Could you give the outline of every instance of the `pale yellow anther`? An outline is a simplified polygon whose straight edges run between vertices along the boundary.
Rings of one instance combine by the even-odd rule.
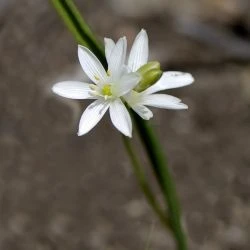
[[[96,85],[94,84],[89,84],[90,89],[94,91],[95,89],[96,91]]]
[[[110,76],[111,76],[111,74],[109,70],[107,70],[107,75]]]
[[[94,75],[94,77],[98,82],[100,79],[98,76]]]

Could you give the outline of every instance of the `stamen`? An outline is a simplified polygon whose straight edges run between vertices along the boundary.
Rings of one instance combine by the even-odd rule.
[[[95,89],[96,91],[97,86],[94,84],[89,84],[90,89],[94,91]]]
[[[98,76],[94,75],[94,77],[98,82],[100,79]]]

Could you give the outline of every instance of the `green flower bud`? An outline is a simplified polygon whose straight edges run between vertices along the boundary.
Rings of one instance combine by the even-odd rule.
[[[159,80],[162,75],[162,71],[161,71],[159,62],[150,62],[144,65],[136,71],[141,75],[141,80],[134,90],[138,92],[141,92],[151,86]]]
[[[143,74],[153,69],[157,69],[160,70],[160,63],[156,61],[152,61],[150,62],[149,62],[141,67],[137,70],[138,73]]]

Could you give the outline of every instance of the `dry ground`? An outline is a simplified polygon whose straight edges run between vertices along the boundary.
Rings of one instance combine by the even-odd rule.
[[[156,224],[151,239],[152,250],[174,249],[170,236],[166,235],[152,213],[138,187],[122,145],[120,135],[113,129],[108,117],[91,133],[83,137],[76,137],[77,124],[81,113],[79,103],[54,96],[49,89],[53,83],[62,79],[83,79],[77,58],[75,42],[47,1],[37,0],[1,0],[0,8],[0,250],[7,250],[143,250],[152,224]],[[153,122],[168,157],[172,172],[176,180],[190,241],[190,250],[248,250],[250,243],[250,101],[250,19],[247,12],[248,1],[184,1],[151,1],[97,1],[77,1],[79,7],[100,37],[107,36],[117,38],[122,35],[127,35],[130,43],[141,27],[147,29],[150,38],[151,58],[160,60],[164,68],[191,72],[197,81],[192,86],[170,92],[183,99],[191,108],[187,111],[172,111],[156,110]]]

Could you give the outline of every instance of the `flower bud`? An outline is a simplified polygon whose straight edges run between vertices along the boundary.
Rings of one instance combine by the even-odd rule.
[[[141,92],[151,86],[159,80],[162,75],[162,71],[161,71],[159,62],[158,62],[152,61],[154,62],[150,62],[144,65],[136,71],[141,75],[141,80],[135,88],[134,90],[138,92]]]

